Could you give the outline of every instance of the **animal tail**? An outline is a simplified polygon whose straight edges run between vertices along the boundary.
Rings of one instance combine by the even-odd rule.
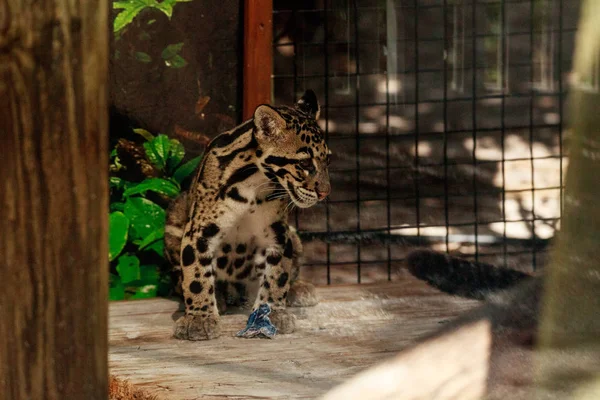
[[[411,274],[443,292],[463,297],[484,300],[488,295],[513,286],[532,276],[525,273],[512,269],[497,267],[486,263],[474,262],[428,250],[417,250],[410,253],[407,258],[408,269]]]

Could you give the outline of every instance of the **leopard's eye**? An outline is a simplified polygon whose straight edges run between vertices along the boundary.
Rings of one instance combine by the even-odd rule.
[[[299,166],[305,170],[311,172],[315,169],[311,159],[304,159],[299,161]]]

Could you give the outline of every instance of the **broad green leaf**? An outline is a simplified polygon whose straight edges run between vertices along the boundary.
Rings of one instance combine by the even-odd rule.
[[[167,60],[165,60],[165,64],[169,67],[174,68],[181,68],[186,66],[187,62],[184,58],[179,55],[175,55],[175,56]]]
[[[109,158],[112,158],[116,156],[117,155],[117,151],[116,148],[114,149],[110,152]]]
[[[164,238],[164,227],[161,227],[148,235],[144,238],[142,240],[139,244],[139,250],[143,250],[148,246],[153,243]]]
[[[137,256],[125,255],[119,257],[117,261],[118,263],[116,267],[118,273],[120,277],[123,284],[126,284],[140,279],[140,262]]]
[[[201,155],[190,160],[182,165],[174,172],[173,177],[174,180],[181,184],[188,176],[194,172],[201,160]]]
[[[162,258],[164,259],[164,239],[160,239],[153,242],[148,245],[144,250],[153,251]]]
[[[176,197],[180,192],[180,188],[176,184],[171,181],[160,178],[148,178],[135,186],[131,187],[124,191],[123,195],[126,197],[147,192],[148,191],[153,191],[165,195],[169,197]]]
[[[139,61],[145,63],[150,63],[152,60],[151,56],[144,52],[138,52],[135,52],[135,58]]]
[[[150,285],[145,285],[137,287],[136,289],[136,293],[132,296],[131,295],[130,299],[138,299],[151,298],[156,297],[157,291],[157,284],[148,284]]]
[[[113,31],[118,32],[133,21],[133,20],[144,8],[148,7],[147,1],[141,0],[127,0],[123,1],[113,1],[113,9],[122,9],[116,17],[113,24]]]
[[[141,282],[147,284],[158,284],[160,276],[159,273],[158,266],[154,264],[149,265],[141,265],[140,270]]]
[[[171,143],[170,142],[169,137],[163,134],[159,134],[159,135],[149,142],[144,143],[143,145],[146,151],[149,160],[157,167],[161,170],[164,170]]]
[[[183,42],[179,42],[181,43],[171,44],[169,45],[162,51],[161,56],[164,60],[168,60],[171,59],[178,54],[181,50],[184,44]]]
[[[173,6],[170,1],[166,0],[161,3],[157,3],[156,8],[163,12],[169,19],[171,18],[173,10]]]
[[[176,3],[189,2],[193,0],[163,0],[163,1],[159,3],[155,3],[154,7],[155,7],[162,11],[170,19],[172,15],[173,9]]]
[[[147,199],[139,197],[129,197],[125,204],[124,213],[129,219],[132,230],[133,239],[141,239],[146,237],[159,228],[164,228],[165,222],[165,211],[158,205]]]
[[[185,155],[185,150],[183,146],[179,141],[175,139],[170,139],[171,144],[167,161],[167,171],[171,172],[180,164],[183,159]]]
[[[143,137],[146,141],[152,141],[155,137],[148,131],[144,129],[138,128],[134,129],[133,128],[134,133],[138,134]]]
[[[119,211],[123,211],[124,209],[124,203],[120,202],[111,202],[109,208],[110,208],[110,212]]]
[[[116,300],[123,300],[125,296],[125,289],[123,284],[121,280],[118,276],[111,274],[110,277],[109,296],[109,300],[113,301]]]
[[[109,261],[114,260],[121,252],[127,242],[129,226],[129,219],[121,212],[117,211],[111,213],[109,216]]]

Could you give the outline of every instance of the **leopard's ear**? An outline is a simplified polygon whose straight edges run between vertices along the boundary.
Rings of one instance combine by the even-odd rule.
[[[301,98],[297,101],[296,106],[297,108],[311,116],[316,120],[319,118],[320,112],[320,106],[317,99],[316,95],[313,90],[309,89],[305,91],[305,92]]]
[[[268,105],[261,105],[256,108],[254,115],[254,123],[256,127],[256,136],[259,141],[274,141],[280,139],[285,134],[286,122],[277,110]]]

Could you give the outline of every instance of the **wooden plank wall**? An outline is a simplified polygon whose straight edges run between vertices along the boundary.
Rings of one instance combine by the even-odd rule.
[[[38,1],[0,0],[0,219],[2,226],[0,246],[0,399],[14,400],[35,399],[99,400],[107,398],[107,322],[108,156],[107,119],[108,0]]]
[[[272,0],[245,0],[244,5],[244,59],[243,82],[243,116],[244,120],[251,118],[257,105],[271,102],[272,49],[272,14],[273,4]]]

